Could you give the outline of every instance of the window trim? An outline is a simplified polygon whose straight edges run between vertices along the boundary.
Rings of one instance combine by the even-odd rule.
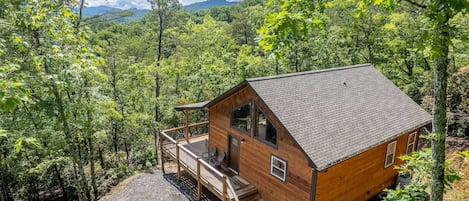
[[[249,100],[247,101],[242,103],[236,107],[233,108],[230,112],[230,128],[232,128],[236,130],[237,131],[241,132],[242,134],[251,135],[252,129],[252,115],[253,111],[252,106],[253,105],[251,100]],[[234,111],[242,107],[249,104],[249,116],[251,117],[249,122],[248,123],[251,129],[246,131],[236,126],[232,125],[234,119],[233,114]]]
[[[279,137],[279,133],[277,128],[267,116],[265,112],[259,107],[257,103],[255,103],[254,106],[253,110],[254,114],[253,124],[255,128],[253,131],[253,135],[252,136],[257,140],[273,148],[278,149]],[[276,131],[276,143],[274,144],[261,138],[257,136],[256,137],[258,130],[257,132],[257,127],[258,115],[257,110],[261,111],[264,115],[266,117],[266,121],[268,121]]]
[[[288,161],[285,160],[273,154],[271,154],[270,161],[270,174],[276,178],[282,181],[283,182],[287,182],[287,177],[288,165]],[[283,171],[281,168],[275,167],[274,167],[273,163],[274,159],[282,163],[283,163],[284,167],[285,167]],[[283,172],[284,173],[283,178],[273,173],[273,170],[274,168],[278,170]]]
[[[385,161],[384,168],[387,168],[393,165],[395,160],[394,161],[395,157],[396,150],[397,144],[397,140],[395,140],[387,144],[386,149]],[[389,150],[389,146],[393,144],[394,146],[392,152],[393,153],[388,153]],[[388,165],[388,161],[387,160],[389,155],[392,155],[393,156],[390,163]]]
[[[406,147],[406,154],[408,155],[412,153],[414,151],[415,151],[416,144],[417,138],[417,132],[413,132],[408,135],[408,137]],[[412,138],[414,138],[412,142],[410,142],[411,136],[413,135],[414,137]],[[409,145],[412,144],[412,147],[409,153]]]

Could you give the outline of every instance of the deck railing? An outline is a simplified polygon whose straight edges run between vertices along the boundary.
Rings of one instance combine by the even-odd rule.
[[[209,121],[204,121],[206,122],[201,122],[193,124],[186,126],[182,126],[169,129],[163,131],[168,135],[168,136],[177,141],[181,141],[185,139],[187,140],[187,139],[206,134],[208,133],[208,127]],[[187,132],[190,134],[186,135],[186,133]]]
[[[180,130],[186,129],[186,127],[180,127],[161,131],[160,136],[161,157],[164,159],[165,155],[176,161],[177,165],[177,179],[180,180],[181,176],[181,167],[194,178],[197,180],[197,199],[201,200],[202,186],[204,186],[215,195],[224,201],[231,200],[239,201],[235,191],[230,182],[229,177],[213,167],[202,158],[193,153],[181,144],[180,143],[184,138],[178,140],[173,138],[168,132],[174,132]],[[197,124],[189,125],[189,128],[193,128],[198,126],[202,126],[209,123],[207,122],[203,122]],[[164,172],[164,160],[162,160],[162,166]]]

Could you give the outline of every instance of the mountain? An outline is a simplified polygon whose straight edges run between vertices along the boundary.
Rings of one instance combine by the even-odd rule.
[[[239,2],[232,2],[224,0],[209,0],[207,1],[199,2],[192,4],[184,6],[182,7],[186,10],[191,11],[199,11],[201,10],[219,6],[229,6],[235,4]]]
[[[95,7],[87,7],[83,8],[82,13],[82,15],[84,18],[93,16],[97,15],[100,15],[111,12],[116,12],[121,11],[121,9],[105,6],[99,6]]]
[[[113,18],[112,16],[119,15],[120,12],[131,12],[132,14],[131,16],[127,16],[128,14],[120,13],[128,17],[119,18],[114,21],[124,23],[134,19],[138,19],[144,16],[149,10],[145,9],[141,9],[133,8],[125,10],[117,8],[106,6],[97,6],[95,7],[87,7],[83,8],[82,12],[83,18],[91,17],[95,16],[100,15],[104,18]],[[183,6],[183,9],[190,11],[199,11],[201,10],[219,6],[229,6],[238,3],[238,1],[214,0],[208,0],[203,2],[199,2]]]
[[[104,18],[115,16],[119,16],[119,12],[122,16],[123,15],[128,17],[121,17],[115,20],[117,22],[122,22],[124,23],[134,19],[138,19],[144,16],[149,10],[143,9],[139,9],[133,8],[125,10],[120,9],[107,6],[98,6],[96,7],[87,7],[83,8],[83,18],[91,17],[95,16],[100,15]],[[122,13],[124,12],[131,12],[129,13]]]

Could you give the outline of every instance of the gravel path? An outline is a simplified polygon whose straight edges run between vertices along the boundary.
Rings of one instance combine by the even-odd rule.
[[[139,173],[125,180],[111,190],[111,192],[107,195],[101,198],[100,201],[193,201],[197,200],[197,183],[195,179],[190,176],[185,174],[182,172],[180,181],[177,180],[176,172],[172,171],[176,166],[168,163],[167,171],[165,175],[160,169],[154,170],[149,170],[145,173]],[[218,198],[205,188],[202,189],[201,201],[220,201]]]
[[[111,192],[115,192],[100,199],[102,201],[156,201],[189,201],[189,199],[176,187],[171,183],[171,178],[168,179],[168,175],[164,175],[161,170],[153,170],[146,173],[141,173],[134,176],[126,180],[113,189]]]

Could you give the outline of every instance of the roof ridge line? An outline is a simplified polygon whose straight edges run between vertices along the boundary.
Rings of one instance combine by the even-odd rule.
[[[370,63],[366,63],[364,64],[360,64],[347,66],[343,67],[329,68],[325,69],[308,71],[302,72],[293,73],[283,74],[279,75],[262,77],[254,78],[250,78],[246,79],[246,81],[251,82],[268,80],[275,79],[292,77],[297,76],[313,74],[328,72],[335,71],[351,69],[355,68],[368,67],[372,67],[374,66]]]

